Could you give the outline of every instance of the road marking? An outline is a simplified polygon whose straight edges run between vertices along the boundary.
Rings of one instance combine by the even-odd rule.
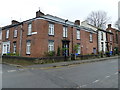
[[[19,71],[23,71],[25,69],[19,69]]]
[[[15,72],[17,70],[9,70],[6,72]]]
[[[119,73],[117,72],[113,74],[117,75]]]
[[[118,61],[112,61],[109,63],[114,63]]]
[[[86,87],[88,85],[83,85],[81,86],[79,87],[81,88]]]
[[[63,77],[59,77],[61,79],[65,79]]]
[[[101,80],[96,80],[93,82],[91,83],[96,83],[100,81]]]
[[[104,78],[109,78],[111,76],[107,76]]]
[[[0,75],[1,74],[4,72],[0,71]]]

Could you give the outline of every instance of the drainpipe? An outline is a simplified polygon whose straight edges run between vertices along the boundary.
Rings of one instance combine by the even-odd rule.
[[[21,56],[22,48],[22,34],[23,22],[22,25],[20,27],[20,39],[19,52],[19,56]]]
[[[98,37],[99,39],[98,32],[100,30],[97,30],[97,52],[99,55],[99,45],[98,40],[99,42]]]
[[[66,39],[66,26],[67,28],[66,23],[68,20],[69,19],[65,20],[65,49],[67,44]],[[67,60],[66,49],[65,51],[65,62]]]
[[[108,42],[109,44],[108,39],[108,35],[106,31],[106,40],[107,46],[106,44],[107,48],[108,53],[109,51],[109,49]]]
[[[74,53],[73,50],[73,33],[74,29],[73,31],[74,28],[72,26],[72,55]]]

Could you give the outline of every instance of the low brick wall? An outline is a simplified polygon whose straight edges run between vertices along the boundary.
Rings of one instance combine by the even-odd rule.
[[[64,56],[60,56],[48,57],[35,58],[25,57],[15,56],[11,56],[3,55],[2,58],[3,63],[4,62],[8,61],[7,62],[13,61],[12,62],[16,61],[14,62],[19,61],[28,61],[32,63],[37,63],[35,64],[39,63],[37,64],[49,63],[58,62],[65,61],[65,57]],[[68,61],[72,59],[70,57],[66,57],[66,61]]]
[[[2,57],[3,61],[5,59],[9,59],[22,60],[27,60],[31,61],[38,60],[52,60],[59,61],[57,60],[64,61],[65,59],[65,57],[63,56],[58,56],[48,57],[34,58],[27,57],[13,56],[3,55]],[[97,58],[100,56],[98,55],[78,55],[80,56],[76,56],[76,59],[82,60],[86,59],[90,59]],[[71,56],[67,56],[66,59],[67,60],[71,60]]]

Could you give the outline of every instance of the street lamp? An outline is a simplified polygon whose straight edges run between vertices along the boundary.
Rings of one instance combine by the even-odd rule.
[[[66,62],[66,58],[67,54],[66,56],[67,52],[66,47],[67,47],[66,36],[67,38],[66,33],[66,26],[67,28],[66,23],[68,20],[69,19],[65,20],[65,60]]]

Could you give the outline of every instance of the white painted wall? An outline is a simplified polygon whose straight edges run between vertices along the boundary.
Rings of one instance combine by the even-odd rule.
[[[103,50],[105,54],[106,50],[106,33],[105,32],[101,31],[98,31],[98,51],[101,52],[102,50],[102,44],[101,44],[103,41]],[[103,32],[103,40],[101,40],[102,38],[101,33]]]
[[[96,30],[98,29],[88,24],[87,21],[83,21],[82,23],[81,21],[81,26],[83,26],[93,29],[94,31],[98,31]]]

